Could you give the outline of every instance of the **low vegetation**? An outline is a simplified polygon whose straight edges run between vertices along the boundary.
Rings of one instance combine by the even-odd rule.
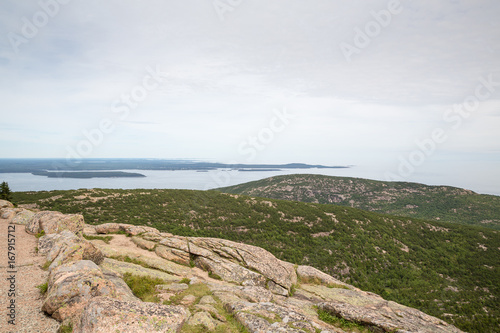
[[[38,285],[35,287],[39,289],[41,294],[44,295],[45,295],[48,290],[48,282],[45,282],[45,283]]]
[[[297,264],[311,265],[345,282],[376,293],[389,300],[413,307],[451,323],[467,332],[496,332],[500,324],[500,308],[497,303],[500,296],[500,242],[499,231],[481,227],[381,214],[344,206],[255,198],[242,195],[224,194],[214,191],[162,190],[111,190],[96,189],[88,190],[13,193],[18,204],[35,204],[41,209],[83,214],[87,223],[96,224],[115,222],[150,226],[178,235],[222,238],[263,247],[279,258]]]
[[[71,323],[67,324],[64,324],[60,326],[58,333],[69,333],[73,332],[73,327]]]
[[[41,267],[42,269],[46,271],[50,267],[51,263],[52,262],[47,260]]]
[[[367,328],[355,322],[349,321],[343,318],[332,315],[326,311],[322,309],[317,309],[318,314],[318,318],[323,321],[334,326],[350,332],[357,333],[370,333],[371,331]]]
[[[114,237],[107,235],[108,236],[104,236],[88,235],[84,234],[83,237],[88,240],[101,240],[105,242],[108,245],[113,238]]]
[[[133,275],[129,273],[125,273],[123,276],[123,280],[125,281],[132,291],[134,295],[140,299],[145,302],[150,302],[159,303],[160,301],[156,287],[158,285],[167,284],[164,280],[158,278],[154,278],[147,276],[143,276]]]
[[[289,175],[279,176],[218,189],[225,193],[249,195],[255,197],[259,197],[346,206],[372,211],[394,215],[488,227],[493,229],[500,230],[500,196],[486,195],[477,194],[469,190],[446,186],[428,186],[423,184],[404,182],[387,182],[356,178],[339,177],[305,174],[307,175]]]

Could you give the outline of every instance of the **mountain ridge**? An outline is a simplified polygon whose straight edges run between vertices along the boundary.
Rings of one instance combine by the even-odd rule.
[[[458,222],[465,224],[482,226],[500,230],[500,196],[478,194],[473,191],[450,186],[431,186],[417,183],[403,182],[388,182],[357,178],[302,174],[296,174],[270,177],[262,180],[216,189],[221,192],[277,199],[348,206],[393,215],[420,218],[438,221]]]

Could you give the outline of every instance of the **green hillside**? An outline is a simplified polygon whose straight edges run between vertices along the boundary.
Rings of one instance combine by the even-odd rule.
[[[390,216],[342,206],[295,202],[224,194],[214,191],[162,190],[97,190],[88,190],[14,193],[14,201],[34,208],[56,210],[68,213],[82,213],[87,223],[117,222],[152,226],[178,235],[215,237],[244,242],[265,248],[281,259],[295,263],[312,265],[346,282],[379,294],[387,299],[417,308],[431,315],[439,317],[468,332],[500,332],[500,273],[500,242],[499,231],[479,227]]]
[[[500,230],[500,197],[491,195],[481,195],[469,190],[445,186],[429,186],[417,183],[399,182],[386,182],[355,178],[337,177],[318,175],[285,175],[218,189],[224,193],[243,194],[250,196],[347,206],[394,215],[412,217],[438,221],[443,221],[488,227],[493,229]]]

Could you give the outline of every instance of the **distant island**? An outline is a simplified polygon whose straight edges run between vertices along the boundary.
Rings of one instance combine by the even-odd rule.
[[[0,159],[0,173],[32,173],[38,175],[52,177],[78,178],[108,177],[132,177],[123,173],[116,173],[116,170],[178,170],[207,171],[221,169],[235,169],[241,171],[274,171],[277,169],[317,169],[350,168],[347,166],[335,166],[313,165],[301,163],[277,164],[229,164],[213,162],[203,162],[191,160],[142,159],[82,159],[78,160],[56,159]],[[114,175],[94,174],[99,171],[113,171]],[[76,171],[86,171],[79,175],[73,174]],[[65,171],[71,171],[71,175],[66,175]],[[94,173],[89,177],[88,171]],[[51,176],[50,172],[58,172]],[[144,175],[136,175],[133,177],[140,177]]]
[[[270,168],[263,168],[261,169],[237,169],[237,171],[243,172],[247,172],[264,171],[282,171],[282,169]]]
[[[41,176],[45,176],[49,178],[79,178],[83,179],[96,178],[121,178],[142,177],[146,177],[145,175],[138,173],[134,173],[118,171],[107,171],[101,172],[103,171],[94,172],[90,171],[84,172],[55,172],[41,171],[32,172],[33,175]]]

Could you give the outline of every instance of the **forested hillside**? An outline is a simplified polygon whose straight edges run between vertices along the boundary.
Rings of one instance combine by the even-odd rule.
[[[215,237],[244,242],[265,248],[281,259],[295,263],[312,265],[346,282],[382,295],[384,298],[417,308],[427,313],[441,318],[468,332],[490,332],[499,331],[500,308],[498,298],[500,294],[499,263],[500,239],[498,231],[478,227],[389,216],[348,207],[277,200],[268,200],[208,191],[166,190],[96,190],[36,192],[16,192],[14,198],[15,202],[46,210],[56,210],[68,213],[82,213],[87,223],[117,222],[151,226],[179,235]]]
[[[285,175],[218,189],[222,192],[260,197],[347,206],[394,215],[412,217],[438,221],[443,221],[488,227],[493,229],[500,230],[500,197],[491,195],[481,195],[469,190],[446,186],[428,186],[423,184],[403,182],[386,182],[356,178],[337,177],[318,175]]]

